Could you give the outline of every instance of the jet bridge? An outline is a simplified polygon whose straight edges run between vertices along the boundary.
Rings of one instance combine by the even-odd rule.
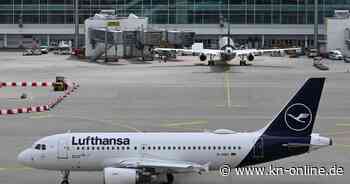
[[[86,57],[90,58],[90,61],[95,61],[103,56],[106,58],[115,58],[124,57],[124,51],[125,41],[123,33],[129,31],[138,31],[144,28],[148,27],[148,17],[138,17],[132,13],[127,17],[121,17],[116,15],[112,13],[104,13],[107,11],[102,11],[98,14],[85,20],[85,44],[85,53]]]
[[[101,13],[89,18],[85,20],[85,28],[86,34],[85,39],[85,54],[87,58],[90,58],[90,61],[94,62],[101,58],[105,58],[105,60],[116,59],[122,57],[126,58],[136,57],[140,57],[144,60],[154,59],[153,58],[154,53],[152,49],[163,45],[163,47],[168,47],[168,46],[177,48],[190,47],[194,42],[195,32],[184,31],[154,30],[148,26],[148,17],[138,17],[132,13],[127,17],[119,17],[110,13],[103,13],[103,10]]]
[[[104,54],[104,59],[107,60],[110,58],[112,58],[116,59],[118,55],[118,45],[122,45],[123,43],[123,32],[118,30],[115,30],[107,28],[91,28],[87,31],[89,31],[90,43],[92,50],[90,61],[94,62],[98,59],[102,57]]]

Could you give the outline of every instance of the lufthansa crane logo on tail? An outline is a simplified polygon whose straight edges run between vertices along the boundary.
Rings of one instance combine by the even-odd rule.
[[[287,108],[287,109],[285,112],[285,116],[284,116],[287,127],[295,131],[302,131],[308,128],[310,125],[312,121],[312,113],[310,109],[310,108],[305,105],[300,103],[296,103]]]

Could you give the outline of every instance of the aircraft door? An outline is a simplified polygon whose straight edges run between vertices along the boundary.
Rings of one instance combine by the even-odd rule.
[[[260,159],[264,157],[264,146],[263,139],[261,136],[257,141],[254,147],[254,158]]]
[[[57,154],[57,159],[68,159],[68,154],[69,148],[67,140],[64,138],[59,140],[58,139]]]
[[[140,151],[141,152],[139,152],[142,157],[144,157],[147,153],[148,145],[146,144],[141,144]]]

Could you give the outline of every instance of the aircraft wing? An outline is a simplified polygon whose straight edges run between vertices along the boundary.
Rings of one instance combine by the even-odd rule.
[[[159,52],[168,52],[185,53],[191,53],[198,54],[213,55],[217,56],[218,55],[223,52],[225,52],[221,50],[209,49],[181,49],[165,48],[155,48],[154,51]]]
[[[271,52],[286,51],[293,50],[297,51],[301,49],[299,48],[286,48],[282,49],[249,49],[235,50],[234,52],[238,55],[247,55],[253,53],[260,53],[258,52],[262,53]]]
[[[209,170],[209,163],[204,165],[197,164],[192,162],[183,161],[175,160],[155,159],[151,158],[145,158],[141,157],[143,158],[132,158],[118,159],[118,162],[113,164],[112,166],[122,168],[151,168],[158,169],[171,170],[174,172],[180,173],[189,172],[205,172]],[[110,163],[105,163],[110,166]]]

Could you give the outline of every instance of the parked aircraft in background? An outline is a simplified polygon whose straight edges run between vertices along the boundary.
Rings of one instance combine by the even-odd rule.
[[[173,55],[179,53],[189,53],[199,55],[199,60],[203,62],[209,58],[208,63],[209,66],[213,66],[217,63],[221,63],[228,64],[228,62],[237,57],[241,58],[240,59],[240,65],[247,65],[247,60],[251,62],[255,59],[256,54],[260,55],[267,52],[282,52],[290,50],[300,51],[300,48],[295,48],[273,49],[249,49],[241,48],[237,49],[234,45],[234,43],[231,37],[230,30],[230,26],[228,26],[228,36],[220,38],[219,43],[219,49],[204,49],[203,43],[195,43],[191,49],[186,49],[164,48],[156,48],[152,51],[161,55],[168,56]],[[214,60],[215,56],[220,58],[218,60]]]

